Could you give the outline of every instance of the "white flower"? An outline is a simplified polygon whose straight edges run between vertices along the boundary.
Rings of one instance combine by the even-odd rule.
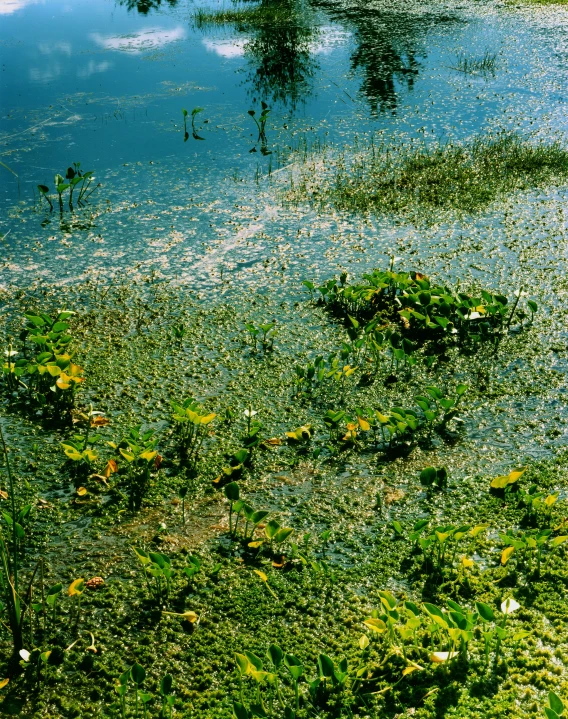
[[[257,411],[250,409],[245,409],[244,412],[245,417],[249,418],[252,417],[257,414]]]
[[[501,611],[506,615],[511,614],[522,606],[512,598],[509,598],[502,602],[501,607]]]

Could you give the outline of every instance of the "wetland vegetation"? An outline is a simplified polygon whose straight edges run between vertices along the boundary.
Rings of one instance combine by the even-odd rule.
[[[111,30],[87,5],[49,25],[53,4],[16,7],[8,16],[2,40],[29,74],[17,87],[10,82],[16,65],[6,56],[6,113],[0,118],[2,155],[18,183],[4,191],[0,294],[0,712],[1,716],[223,719],[458,719],[555,719],[566,715],[568,695],[567,343],[566,220],[568,154],[559,93],[567,74],[561,62],[565,9],[530,6],[371,3],[274,0],[240,3],[100,2],[93,5],[120,28]],[[77,93],[67,73],[77,49],[59,33],[88,38],[89,65],[76,65]],[[17,17],[45,27],[51,42],[28,41]]]

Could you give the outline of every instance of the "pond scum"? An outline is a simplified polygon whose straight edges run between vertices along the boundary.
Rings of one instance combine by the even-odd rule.
[[[345,274],[318,285],[306,279],[304,300],[286,303],[262,295],[208,306],[164,282],[92,284],[3,293],[5,353],[3,370],[1,590],[2,594],[2,711],[5,716],[220,717],[507,717],[562,716],[566,684],[566,525],[563,487],[567,463],[566,455],[480,477],[467,450],[468,415],[475,403],[500,396],[490,385],[528,394],[555,381],[543,370],[512,376],[511,367],[538,354],[539,306],[520,288],[459,288],[400,267],[394,257],[389,266],[352,280]]]

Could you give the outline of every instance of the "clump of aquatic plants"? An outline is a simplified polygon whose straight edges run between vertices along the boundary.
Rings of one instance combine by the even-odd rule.
[[[314,158],[293,181],[287,196],[289,201],[298,203],[307,201],[316,206],[332,205],[339,209],[358,212],[404,213],[423,222],[435,219],[440,210],[461,213],[474,213],[506,193],[545,184],[568,175],[568,150],[559,142],[537,141],[519,134],[504,132],[479,136],[463,143],[453,142],[442,144],[417,141],[396,146],[385,143],[376,144],[373,138],[362,151],[347,156],[345,152],[326,156],[326,172],[321,171],[321,157]]]
[[[256,351],[259,338],[260,338],[261,346],[264,351],[273,349],[276,332],[276,321],[271,321],[256,325],[254,322],[249,322],[245,323],[245,328],[249,335],[255,351]]]
[[[207,432],[207,428],[215,418],[217,414],[204,412],[202,407],[195,399],[189,398],[182,402],[172,402],[173,412],[172,416],[180,459],[184,464],[195,465],[204,439]]]
[[[320,652],[314,670],[314,679],[307,678],[305,665],[294,655],[286,653],[277,645],[271,643],[264,658],[249,651],[235,654],[235,658],[239,681],[239,701],[233,701],[233,719],[248,719],[271,716],[280,719],[295,719],[301,710],[306,709],[311,713],[327,707],[330,701],[345,698],[348,703],[353,705],[361,701],[359,694],[363,677],[367,670],[366,665],[350,666],[346,658],[336,662],[327,655]],[[301,683],[305,686],[307,691],[301,691]],[[352,693],[347,697],[348,687]]]
[[[197,130],[195,126],[195,120],[198,114],[202,113],[205,108],[197,107],[191,111],[191,123],[192,135],[195,140],[202,140],[206,139],[199,135]],[[184,118],[184,143],[189,139],[189,134],[187,130],[187,122],[188,112],[186,109],[182,109],[182,113]]]
[[[254,121],[258,131],[258,136],[256,142],[261,144],[261,150],[262,154],[270,154],[267,148],[266,126],[270,110],[265,102],[261,100],[261,114],[257,117],[255,110],[251,109],[247,112]],[[250,151],[255,151],[257,147],[255,147]]]
[[[123,485],[126,490],[130,511],[138,511],[149,486],[151,470],[159,468],[157,449],[155,449],[158,441],[153,430],[142,431],[140,425],[131,429],[119,443],[109,442],[110,446],[119,452],[119,455],[127,462],[126,471],[120,477]]]
[[[69,411],[74,406],[76,394],[84,380],[82,367],[73,362],[72,339],[69,320],[75,313],[64,309],[53,316],[43,312],[37,314],[25,313],[26,323],[19,337],[21,344],[18,349],[10,342],[5,353],[6,359],[3,366],[3,378],[6,389],[13,395],[23,393],[30,401],[43,407],[47,405],[60,412]]]
[[[99,458],[94,446],[102,439],[100,435],[91,431],[106,425],[110,422],[101,411],[93,410],[92,404],[87,412],[75,412],[73,416],[74,422],[82,422],[86,425],[85,434],[75,434],[70,438],[63,441],[61,445],[67,458],[71,464],[72,468],[72,474],[76,477],[86,474],[93,471],[95,463]]]
[[[405,338],[423,345],[429,343],[452,345],[471,350],[486,342],[497,346],[500,340],[509,330],[515,319],[522,321],[529,313],[532,319],[537,310],[536,302],[529,300],[525,308],[519,305],[524,294],[521,287],[511,305],[506,296],[482,290],[475,294],[466,293],[445,285],[436,284],[420,272],[395,272],[392,261],[390,270],[375,270],[369,274],[364,274],[359,284],[349,284],[345,273],[338,280],[333,278],[317,288],[321,296],[321,300],[329,311],[344,318],[350,334],[354,332],[361,341],[360,347],[369,346],[372,354],[383,349],[386,340],[390,342],[395,358],[399,361],[405,359],[395,353],[402,349],[405,355],[412,355],[413,345],[402,345]],[[359,327],[362,321],[368,322],[363,328]]]
[[[154,698],[152,694],[144,690],[143,686],[147,676],[144,667],[136,661],[132,666],[128,667],[119,677],[114,688],[120,700],[120,717],[124,719],[128,716],[132,716],[138,719],[141,715],[144,719],[148,718],[148,707]],[[175,699],[173,692],[173,677],[167,673],[159,682],[159,696],[161,704],[161,708],[159,716],[163,719],[172,719]],[[134,690],[134,701],[127,701],[129,694],[130,686]],[[135,705],[129,708],[133,711],[128,711],[128,705],[133,703]]]
[[[78,194],[76,201],[77,205],[81,206],[86,202],[97,186],[90,189],[94,180],[93,171],[82,171],[79,163],[73,163],[73,165],[67,168],[65,175],[56,174],[54,178],[54,189],[57,195],[60,211],[62,214],[64,209],[63,200],[64,193],[69,191],[68,198],[68,205],[70,210],[73,211],[73,194],[76,189]],[[54,209],[53,204],[49,196],[50,192],[50,187],[40,183],[37,187],[41,197],[48,203],[51,211]]]
[[[456,65],[452,68],[465,74],[480,75],[494,75],[497,64],[497,53],[486,50],[482,57],[474,57],[461,53],[457,57]]]
[[[451,600],[447,600],[444,608],[425,601],[420,604],[406,600],[397,600],[391,592],[379,591],[381,607],[373,611],[363,623],[373,639],[381,643],[383,653],[392,657],[403,656],[406,665],[402,672],[402,676],[425,669],[425,664],[451,666],[461,661],[471,661],[472,648],[477,638],[481,638],[481,646],[476,647],[478,653],[485,657],[485,665],[489,664],[490,656],[493,650],[495,661],[499,658],[504,642],[511,639],[516,643],[526,636],[526,632],[519,633],[511,632],[507,625],[508,618],[521,607],[511,596],[501,602],[500,611],[482,602],[475,602],[475,609],[468,609]]]

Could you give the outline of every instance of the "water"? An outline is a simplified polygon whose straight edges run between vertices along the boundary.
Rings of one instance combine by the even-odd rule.
[[[543,136],[566,136],[566,9],[515,7],[494,3],[432,4],[279,2],[286,10],[277,23],[202,25],[196,22],[197,4],[190,2],[115,3],[104,0],[68,3],[3,0],[0,45],[2,49],[0,159],[17,177],[1,166],[0,216],[5,249],[0,282],[72,281],[87,272],[156,271],[201,289],[218,285],[222,273],[237,273],[240,282],[262,283],[284,266],[286,277],[328,272],[351,263],[374,264],[385,253],[416,240],[418,257],[426,265],[439,258],[440,244],[459,245],[456,236],[478,234],[484,247],[505,241],[510,233],[500,208],[472,221],[443,223],[427,232],[385,219],[363,221],[340,213],[284,209],[279,192],[290,170],[273,171],[292,162],[288,149],[323,141],[328,147],[354,146],[358,139],[380,131],[384,137],[423,137],[427,140],[463,139],[484,131],[513,128]],[[95,172],[97,187],[88,208],[61,216],[40,205],[36,185],[53,185],[53,175],[76,161]],[[497,55],[495,73],[469,76],[455,69],[460,53],[478,59],[486,51]],[[265,156],[248,109],[259,111],[261,99],[270,106]],[[475,252],[482,273],[510,272],[518,263],[518,253],[501,268],[495,255],[487,269],[487,256]],[[205,108],[195,117],[196,140],[188,120],[188,138],[185,142],[182,109]],[[543,197],[522,198],[522,217],[533,217]],[[456,264],[452,257],[451,271],[475,275],[470,256]],[[543,196],[559,208],[565,197],[564,191]],[[566,229],[554,218],[544,232]],[[230,3],[200,7],[232,8]]]

